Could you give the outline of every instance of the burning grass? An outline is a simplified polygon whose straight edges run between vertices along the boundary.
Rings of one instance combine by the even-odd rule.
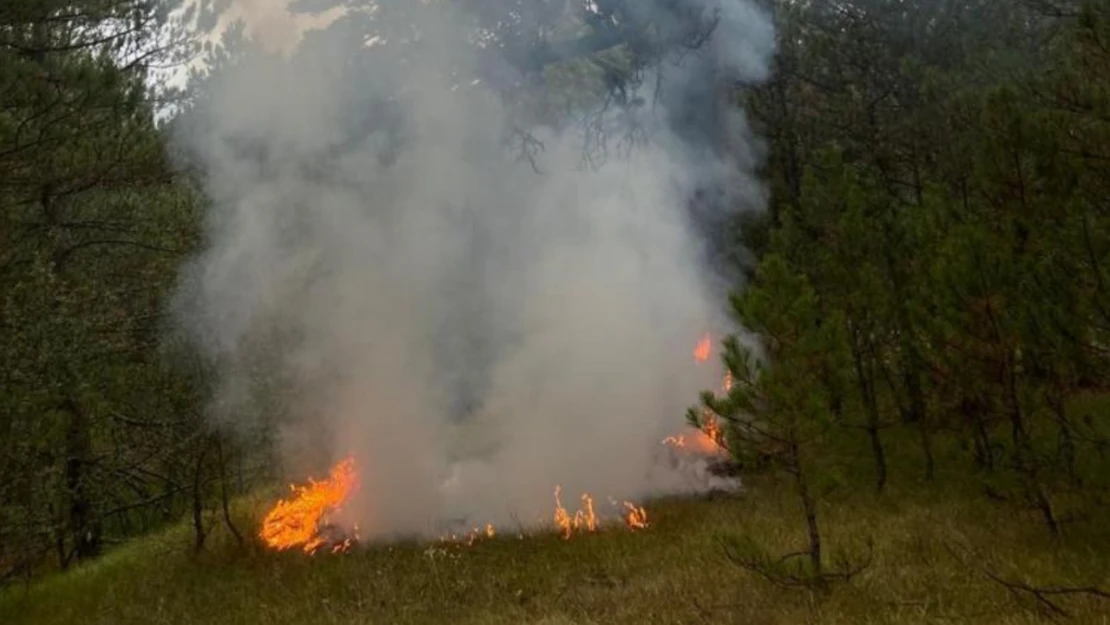
[[[747,537],[774,553],[793,552],[805,541],[795,498],[785,484],[753,482],[744,497],[648,502],[649,531],[604,526],[568,541],[557,531],[520,538],[513,531],[485,535],[471,544],[431,542],[365,546],[331,557],[305,558],[301,552],[265,550],[260,541],[242,551],[219,529],[200,558],[188,557],[188,526],[122,547],[92,565],[31,585],[0,592],[0,622],[7,625],[76,623],[162,625],[416,623],[585,625],[595,623],[899,623],[984,622],[1012,625],[1040,622],[1020,601],[978,570],[954,559],[951,548],[969,545],[999,574],[1036,583],[1067,585],[1107,584],[1105,565],[1110,553],[1104,518],[1070,526],[1062,542],[1054,544],[1035,520],[969,495],[893,491],[880,500],[868,494],[850,494],[824,504],[825,533],[830,549],[860,550],[868,537],[874,537],[874,564],[851,583],[823,596],[781,588],[727,561],[721,539]],[[1079,597],[1066,600],[1076,623],[1103,623],[1106,605]],[[240,524],[259,523],[272,498],[239,505]],[[560,493],[569,518],[588,506],[583,500]]]
[[[352,456],[339,461],[324,480],[308,479],[304,485],[290,484],[291,496],[276,502],[266,513],[258,535],[266,547],[278,551],[297,548],[310,556],[323,548],[333,553],[347,552],[359,539],[357,525],[351,532],[333,531],[328,516],[339,512],[359,487],[358,465]],[[717,416],[706,409],[699,428],[688,428],[691,432],[664,437],[662,444],[672,448],[676,453],[715,458],[727,455],[725,432]],[[571,513],[563,505],[560,484],[554,487],[554,526],[567,541],[574,535],[597,532],[608,519],[595,510],[593,495],[581,493],[581,507]],[[645,508],[629,501],[618,502],[610,498],[609,502],[616,513],[611,516],[621,520],[629,530],[646,530],[649,525]],[[484,528],[475,527],[463,534],[454,533],[440,537],[444,542],[464,542],[469,545],[482,538],[493,538],[497,532],[493,525],[487,523]],[[697,363],[707,363],[713,352],[712,336],[706,333],[692,350]],[[723,392],[728,392],[732,385],[731,375],[726,372],[722,385]]]
[[[301,486],[291,485],[292,495],[287,499],[279,500],[268,512],[263,520],[259,536],[267,547],[280,551],[297,547],[307,554],[312,554],[329,543],[325,529],[328,525],[328,515],[339,511],[357,487],[358,483],[357,469],[353,458],[348,457],[342,460],[332,468],[327,479],[320,481],[309,479],[307,484]],[[329,547],[332,552],[347,551],[358,537],[356,528],[353,536],[337,540]]]
[[[358,486],[358,469],[353,458],[349,457],[342,460],[332,468],[327,479],[318,481],[310,477],[305,485],[290,485],[291,495],[276,502],[265,514],[258,535],[265,547],[277,551],[297,549],[308,555],[312,555],[323,549],[333,554],[347,552],[359,541],[357,525],[350,533],[337,529],[329,523],[329,515],[339,512]],[[554,528],[567,540],[576,535],[597,532],[608,519],[595,511],[593,498],[588,492],[581,495],[582,507],[571,513],[563,506],[561,497],[562,487],[557,485],[554,491]],[[610,504],[617,512],[616,516],[629,530],[642,530],[648,527],[646,509],[629,501],[619,502],[610,499]],[[495,525],[488,523],[480,528],[476,526],[464,534],[453,533],[439,537],[442,542],[474,544],[477,540],[494,538],[497,534]]]
[[[354,546],[358,535],[334,534],[328,520],[358,487],[358,466],[350,457],[337,463],[326,478],[292,486],[286,499],[239,503],[239,525],[259,527],[256,540],[240,549],[218,525],[205,553],[189,558],[190,529],[185,524],[161,535],[128,544],[90,565],[28,586],[0,590],[0,624],[254,624],[441,623],[568,625],[603,623],[882,623],[987,622],[1010,625],[1039,622],[1028,601],[986,574],[987,568],[1020,584],[1083,587],[1110,585],[1105,563],[1110,559],[1110,511],[1070,527],[1061,541],[1049,539],[1039,521],[992,504],[974,493],[934,492],[921,488],[884,494],[855,493],[822,503],[822,529],[833,559],[871,542],[872,565],[832,594],[779,587],[727,557],[726,545],[754,543],[770,554],[795,553],[806,539],[793,489],[765,478],[746,489],[755,495],[657,501],[644,505],[626,501],[597,502],[589,492],[571,498],[555,485],[550,531],[529,534],[500,531],[490,523],[431,542]],[[713,458],[726,457],[724,434],[715,415],[705,412],[700,425],[661,441],[677,453]],[[1106,602],[1083,595],[1070,598],[1067,609],[1077,623],[1106,623]],[[695,360],[705,363],[713,349],[708,335],[694,349]],[[304,558],[322,550],[336,557]]]

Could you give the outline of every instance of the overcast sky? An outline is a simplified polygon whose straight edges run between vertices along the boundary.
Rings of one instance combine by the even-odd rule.
[[[329,11],[319,15],[294,14],[288,10],[289,0],[232,0],[229,8],[221,18],[217,31],[221,32],[226,25],[237,19],[243,20],[249,34],[262,45],[271,50],[288,51],[297,45],[304,31],[326,26],[342,13],[341,9]]]

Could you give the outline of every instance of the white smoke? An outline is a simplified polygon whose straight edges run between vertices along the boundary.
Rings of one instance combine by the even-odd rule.
[[[584,492],[620,500],[690,489],[689,477],[661,462],[661,438],[683,428],[683,414],[701,390],[719,385],[720,367],[695,364],[691,350],[706,330],[718,337],[729,328],[686,205],[707,164],[667,134],[657,110],[641,109],[650,138],[623,156],[586,168],[577,125],[527,127],[544,146],[533,162],[519,160],[503,141],[514,112],[472,76],[480,64],[466,17],[442,1],[342,18],[325,31],[309,35],[292,54],[278,56],[242,44],[198,86],[198,103],[180,125],[178,138],[200,166],[212,205],[206,247],[187,271],[179,297],[180,316],[192,337],[220,365],[219,418],[237,420],[264,409],[286,416],[287,449],[305,448],[310,437],[323,438],[332,460],[351,452],[359,465],[362,489],[348,512],[368,536],[432,532],[442,519],[466,518],[470,523],[532,522],[550,517],[553,485],[561,484],[568,503]],[[728,0],[716,35],[731,73],[753,80],[764,76],[773,44],[767,17],[744,0]],[[753,185],[750,170],[736,180]]]

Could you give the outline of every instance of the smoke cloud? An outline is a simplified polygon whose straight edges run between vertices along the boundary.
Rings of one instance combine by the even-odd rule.
[[[722,10],[713,45],[720,50],[712,59],[664,64],[660,81],[644,80],[644,106],[601,113],[588,88],[573,106],[524,106],[491,88],[491,81],[542,92],[507,64],[496,65],[477,40],[472,16],[452,2],[379,2],[373,10],[349,11],[323,31],[309,32],[290,54],[275,55],[242,41],[197,84],[198,101],[178,125],[177,138],[199,166],[211,205],[205,247],[184,274],[177,304],[181,325],[222,373],[212,409],[216,418],[243,424],[260,413],[281,421],[287,460],[299,472],[303,450],[324,450],[327,461],[354,454],[363,486],[345,514],[369,536],[436,533],[444,521],[525,525],[550,518],[553,487],[560,484],[569,505],[582,492],[621,501],[705,486],[667,463],[660,439],[683,428],[683,415],[700,390],[719,386],[720,367],[695,363],[691,351],[702,334],[728,332],[718,277],[689,201],[708,176],[731,176],[726,186],[750,205],[762,201],[751,171],[756,157],[739,120],[739,150],[713,150],[674,130],[674,108],[706,95],[693,78],[708,62],[737,80],[763,79],[774,43],[767,17],[746,0],[698,0]],[[582,118],[640,130],[635,147],[585,162]],[[717,201],[715,219],[736,205]],[[525,159],[512,145],[537,148]]]

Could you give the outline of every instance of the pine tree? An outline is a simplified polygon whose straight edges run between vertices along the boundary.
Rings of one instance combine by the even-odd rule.
[[[822,315],[814,289],[782,256],[770,255],[762,260],[754,283],[740,295],[732,297],[732,308],[738,322],[758,336],[759,346],[744,346],[734,335],[725,341],[723,358],[733,382],[728,392],[720,397],[708,392],[702,395],[704,408],[726,421],[729,447],[741,464],[750,464],[758,456],[770,456],[774,465],[791,476],[803,508],[808,542],[809,574],[819,579],[823,574],[822,540],[818,519],[818,485],[814,478],[834,422],[830,396],[822,382],[826,370],[845,365],[845,341],[840,318]],[[688,417],[694,425],[702,425],[703,412],[692,408]]]

